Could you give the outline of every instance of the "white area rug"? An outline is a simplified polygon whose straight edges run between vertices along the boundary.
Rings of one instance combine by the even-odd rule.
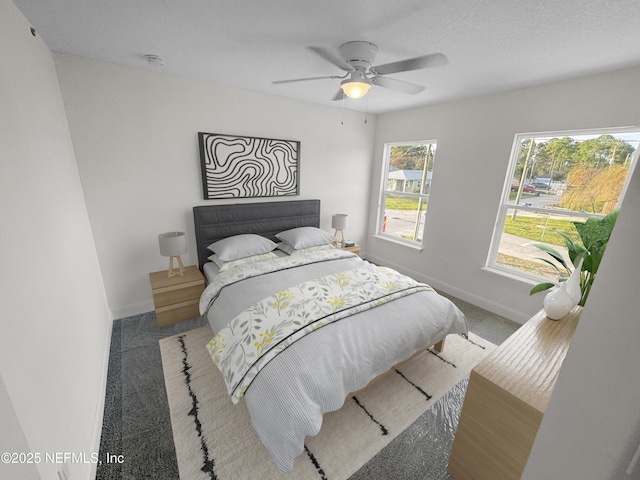
[[[234,406],[227,395],[221,373],[211,360],[205,347],[213,335],[209,326],[160,340],[161,353],[180,477],[184,480],[209,479],[232,480],[277,479],[317,479],[340,480],[348,478],[468,374],[472,368],[495,348],[493,344],[472,334],[468,340],[456,335],[448,335],[443,353],[425,351],[345,402],[340,410],[325,414],[321,431],[316,437],[307,438],[305,452],[297,458],[292,472],[284,475],[279,472],[250,424],[249,415],[243,402]]]

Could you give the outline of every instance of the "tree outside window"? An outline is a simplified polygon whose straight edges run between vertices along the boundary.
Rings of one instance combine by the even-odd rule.
[[[430,187],[433,177],[433,170],[436,148],[436,142],[411,142],[389,144],[385,145],[384,162],[384,177],[382,182],[379,218],[377,233],[410,244],[421,245],[428,203]]]
[[[541,254],[531,243],[546,243],[565,255],[565,260],[570,261],[564,250],[564,242],[558,231],[563,232],[578,241],[578,235],[573,222],[580,222],[591,216],[602,217],[619,206],[623,198],[628,180],[637,160],[640,129],[628,129],[547,133],[531,135],[517,135],[515,141],[488,261],[488,267],[537,280],[541,277],[557,280],[558,272],[546,262],[540,260]]]

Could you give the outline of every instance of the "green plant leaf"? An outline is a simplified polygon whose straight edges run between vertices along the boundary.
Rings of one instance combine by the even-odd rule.
[[[539,292],[547,290],[555,286],[555,283],[545,282],[537,285],[532,288],[530,292],[530,295],[532,295]]]
[[[541,257],[537,257],[537,259],[542,261],[548,264],[554,268],[559,272],[557,273],[561,273],[561,271],[556,264],[549,260]]]
[[[608,242],[618,216],[620,210],[614,210],[603,218],[591,217],[587,219],[584,223],[574,222],[585,249],[588,253],[584,262],[583,269],[594,274],[598,271],[601,262]]]
[[[575,241],[565,232],[554,230],[564,241],[569,257],[574,268],[579,263],[580,259],[584,257],[582,266],[580,283],[582,296],[579,305],[584,306],[590,291],[605,250],[620,210],[615,210],[603,217],[589,217],[585,222],[572,222],[575,227],[579,237],[579,241]],[[570,268],[557,250],[545,244],[529,244],[546,253],[554,260],[563,266],[567,272],[571,273]],[[544,282],[534,286],[530,292],[531,295],[551,288],[556,284],[548,282]],[[560,269],[551,261],[547,259],[541,258],[539,259],[553,266],[561,273]],[[560,278],[559,282],[566,281],[566,278]]]
[[[555,249],[545,244],[530,244],[533,246],[545,252],[555,259],[559,263],[566,269],[568,270],[568,267],[564,259],[560,253]]]
[[[619,213],[619,209],[616,209],[611,212],[605,216],[602,220],[602,222],[608,225],[610,229],[610,231],[612,231],[616,223]]]
[[[558,234],[564,239],[565,245],[568,249],[573,249],[577,245],[575,241],[566,233],[558,230],[554,230],[554,232]]]

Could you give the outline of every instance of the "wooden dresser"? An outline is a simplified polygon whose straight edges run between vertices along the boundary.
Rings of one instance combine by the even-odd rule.
[[[155,309],[157,325],[161,328],[168,325],[199,316],[199,301],[205,285],[205,280],[197,266],[190,266],[185,268],[184,276],[174,276],[168,279],[168,271],[153,272],[149,274]]]
[[[578,306],[560,321],[549,320],[542,309],[472,370],[448,466],[448,474],[456,480],[497,480],[520,479],[580,316],[583,308]]]

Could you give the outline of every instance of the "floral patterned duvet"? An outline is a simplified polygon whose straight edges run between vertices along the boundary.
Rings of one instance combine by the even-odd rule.
[[[253,426],[281,472],[290,471],[296,457],[303,452],[305,437],[316,435],[321,427],[323,413],[340,409],[348,394],[363,388],[372,379],[408,357],[440,340],[450,333],[467,333],[466,321],[455,305],[428,287],[390,269],[377,267],[348,252],[333,249],[271,259],[223,272],[213,279],[203,294],[201,307],[206,313],[215,335],[207,348],[224,376],[232,400],[236,403],[242,398],[249,411]]]
[[[300,338],[324,326],[352,315],[413,293],[431,288],[388,268],[369,265],[366,267],[328,275],[315,280],[311,280],[280,291],[262,300],[236,317],[210,341],[207,347],[213,360],[223,374],[232,402],[237,403],[264,365]],[[256,267],[248,266],[250,270]]]

